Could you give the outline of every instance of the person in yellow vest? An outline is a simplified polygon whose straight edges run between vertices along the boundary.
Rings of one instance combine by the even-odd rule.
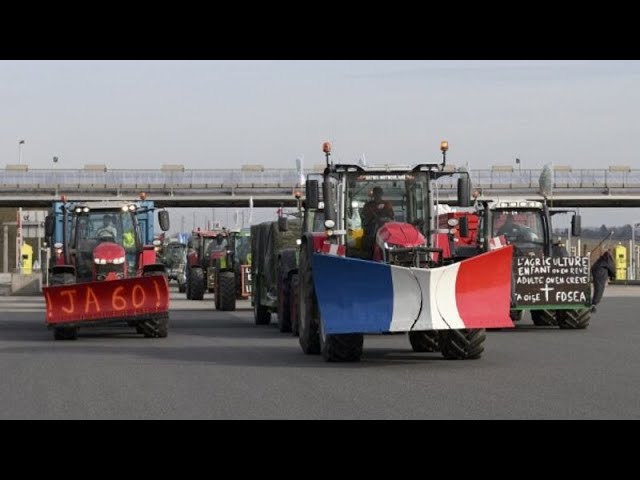
[[[135,233],[130,230],[123,233],[123,246],[125,249],[125,254],[129,270],[131,272],[135,271],[136,254],[136,250]]]

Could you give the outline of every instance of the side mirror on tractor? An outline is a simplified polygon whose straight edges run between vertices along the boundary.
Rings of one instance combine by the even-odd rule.
[[[48,214],[45,218],[45,237],[51,237],[54,235],[54,231],[55,221],[54,217]]]
[[[463,216],[459,218],[459,233],[460,237],[468,237],[469,233],[469,229],[468,218],[469,217]]]
[[[162,231],[168,231],[170,227],[170,221],[169,212],[165,210],[162,210],[158,212],[158,219],[160,227]]]
[[[319,202],[319,185],[318,180],[307,180],[305,187],[306,192],[305,209],[317,209]]]
[[[468,173],[464,173],[457,181],[457,186],[458,206],[463,207],[468,207],[472,205],[471,200],[471,182]]]
[[[571,228],[572,236],[577,237],[581,236],[581,219],[580,215],[574,215],[571,220]]]

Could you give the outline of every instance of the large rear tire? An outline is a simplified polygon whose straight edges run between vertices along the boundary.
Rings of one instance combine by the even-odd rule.
[[[222,311],[236,311],[236,296],[235,273],[228,271],[219,273],[216,288],[216,295],[220,297],[217,299],[216,308]]]
[[[271,321],[271,313],[267,307],[261,304],[260,293],[260,289],[255,291],[254,306],[254,320],[256,325],[269,325]]]
[[[194,267],[190,269],[190,274],[188,278],[189,285],[188,286],[188,298],[192,300],[203,300],[205,291],[205,282],[203,269],[199,267]]]
[[[557,310],[557,325],[562,329],[584,329],[588,327],[591,316],[591,309],[568,310]]]
[[[408,335],[411,346],[414,352],[436,352],[440,351],[439,342],[439,333],[436,329],[431,331],[410,331]]]
[[[554,326],[558,325],[556,317],[556,311],[552,310],[531,310],[531,317],[534,325],[539,326]]]
[[[476,359],[480,358],[484,350],[483,344],[486,338],[486,333],[485,329],[460,329],[458,330],[444,330],[440,331],[439,342],[441,353],[445,359],[460,360]]]
[[[313,280],[313,275],[311,267],[311,258],[309,258],[307,244],[302,244],[299,257],[299,271],[301,287],[300,291],[299,312],[299,343],[302,349],[305,354],[320,354],[321,350],[319,328],[319,316]]]

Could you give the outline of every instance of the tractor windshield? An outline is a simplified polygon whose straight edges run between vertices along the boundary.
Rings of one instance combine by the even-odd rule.
[[[521,249],[541,249],[544,244],[544,232],[542,218],[542,212],[539,210],[495,210],[492,216],[492,232],[494,236],[504,235],[509,242]]]
[[[167,266],[171,268],[177,266],[186,264],[186,245],[179,243],[169,243],[166,247],[165,261]]]
[[[237,261],[241,264],[246,264],[250,263],[249,257],[251,249],[251,236],[244,234],[240,234],[236,237],[235,246],[235,257]]]
[[[371,221],[370,216],[383,217],[383,221],[393,221],[417,224],[424,220],[424,197],[426,190],[427,175],[423,172],[410,172],[408,173],[393,174],[385,173],[365,174],[357,173],[350,177],[348,187],[348,204],[350,208],[346,218],[357,224],[357,219],[354,210],[356,210],[360,219],[362,227],[366,229],[365,225]]]
[[[78,278],[90,277],[93,260],[93,251],[98,244],[104,242],[111,242],[122,246],[127,253],[127,260],[130,269],[135,269],[136,255],[136,243],[135,238],[137,234],[131,212],[120,210],[104,210],[96,209],[78,214],[72,230],[73,246],[75,247],[76,265],[78,272]]]

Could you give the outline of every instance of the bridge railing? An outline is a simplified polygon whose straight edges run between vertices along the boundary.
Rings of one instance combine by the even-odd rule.
[[[136,169],[85,170],[79,169],[38,169],[20,170],[0,169],[0,186],[17,188],[41,185],[101,185],[115,187],[122,185],[142,185],[169,186],[190,188],[195,185],[244,186],[257,188],[294,187],[298,184],[299,178],[295,169],[265,169],[261,171],[247,171],[239,169],[191,169],[171,171]],[[554,171],[554,188],[560,189],[593,188],[640,188],[640,171],[621,166],[604,169],[573,169],[567,166]],[[506,170],[492,169],[471,170],[471,178],[475,188],[524,189],[538,189],[541,169]],[[444,177],[439,182],[442,188],[455,188],[455,179]]]

